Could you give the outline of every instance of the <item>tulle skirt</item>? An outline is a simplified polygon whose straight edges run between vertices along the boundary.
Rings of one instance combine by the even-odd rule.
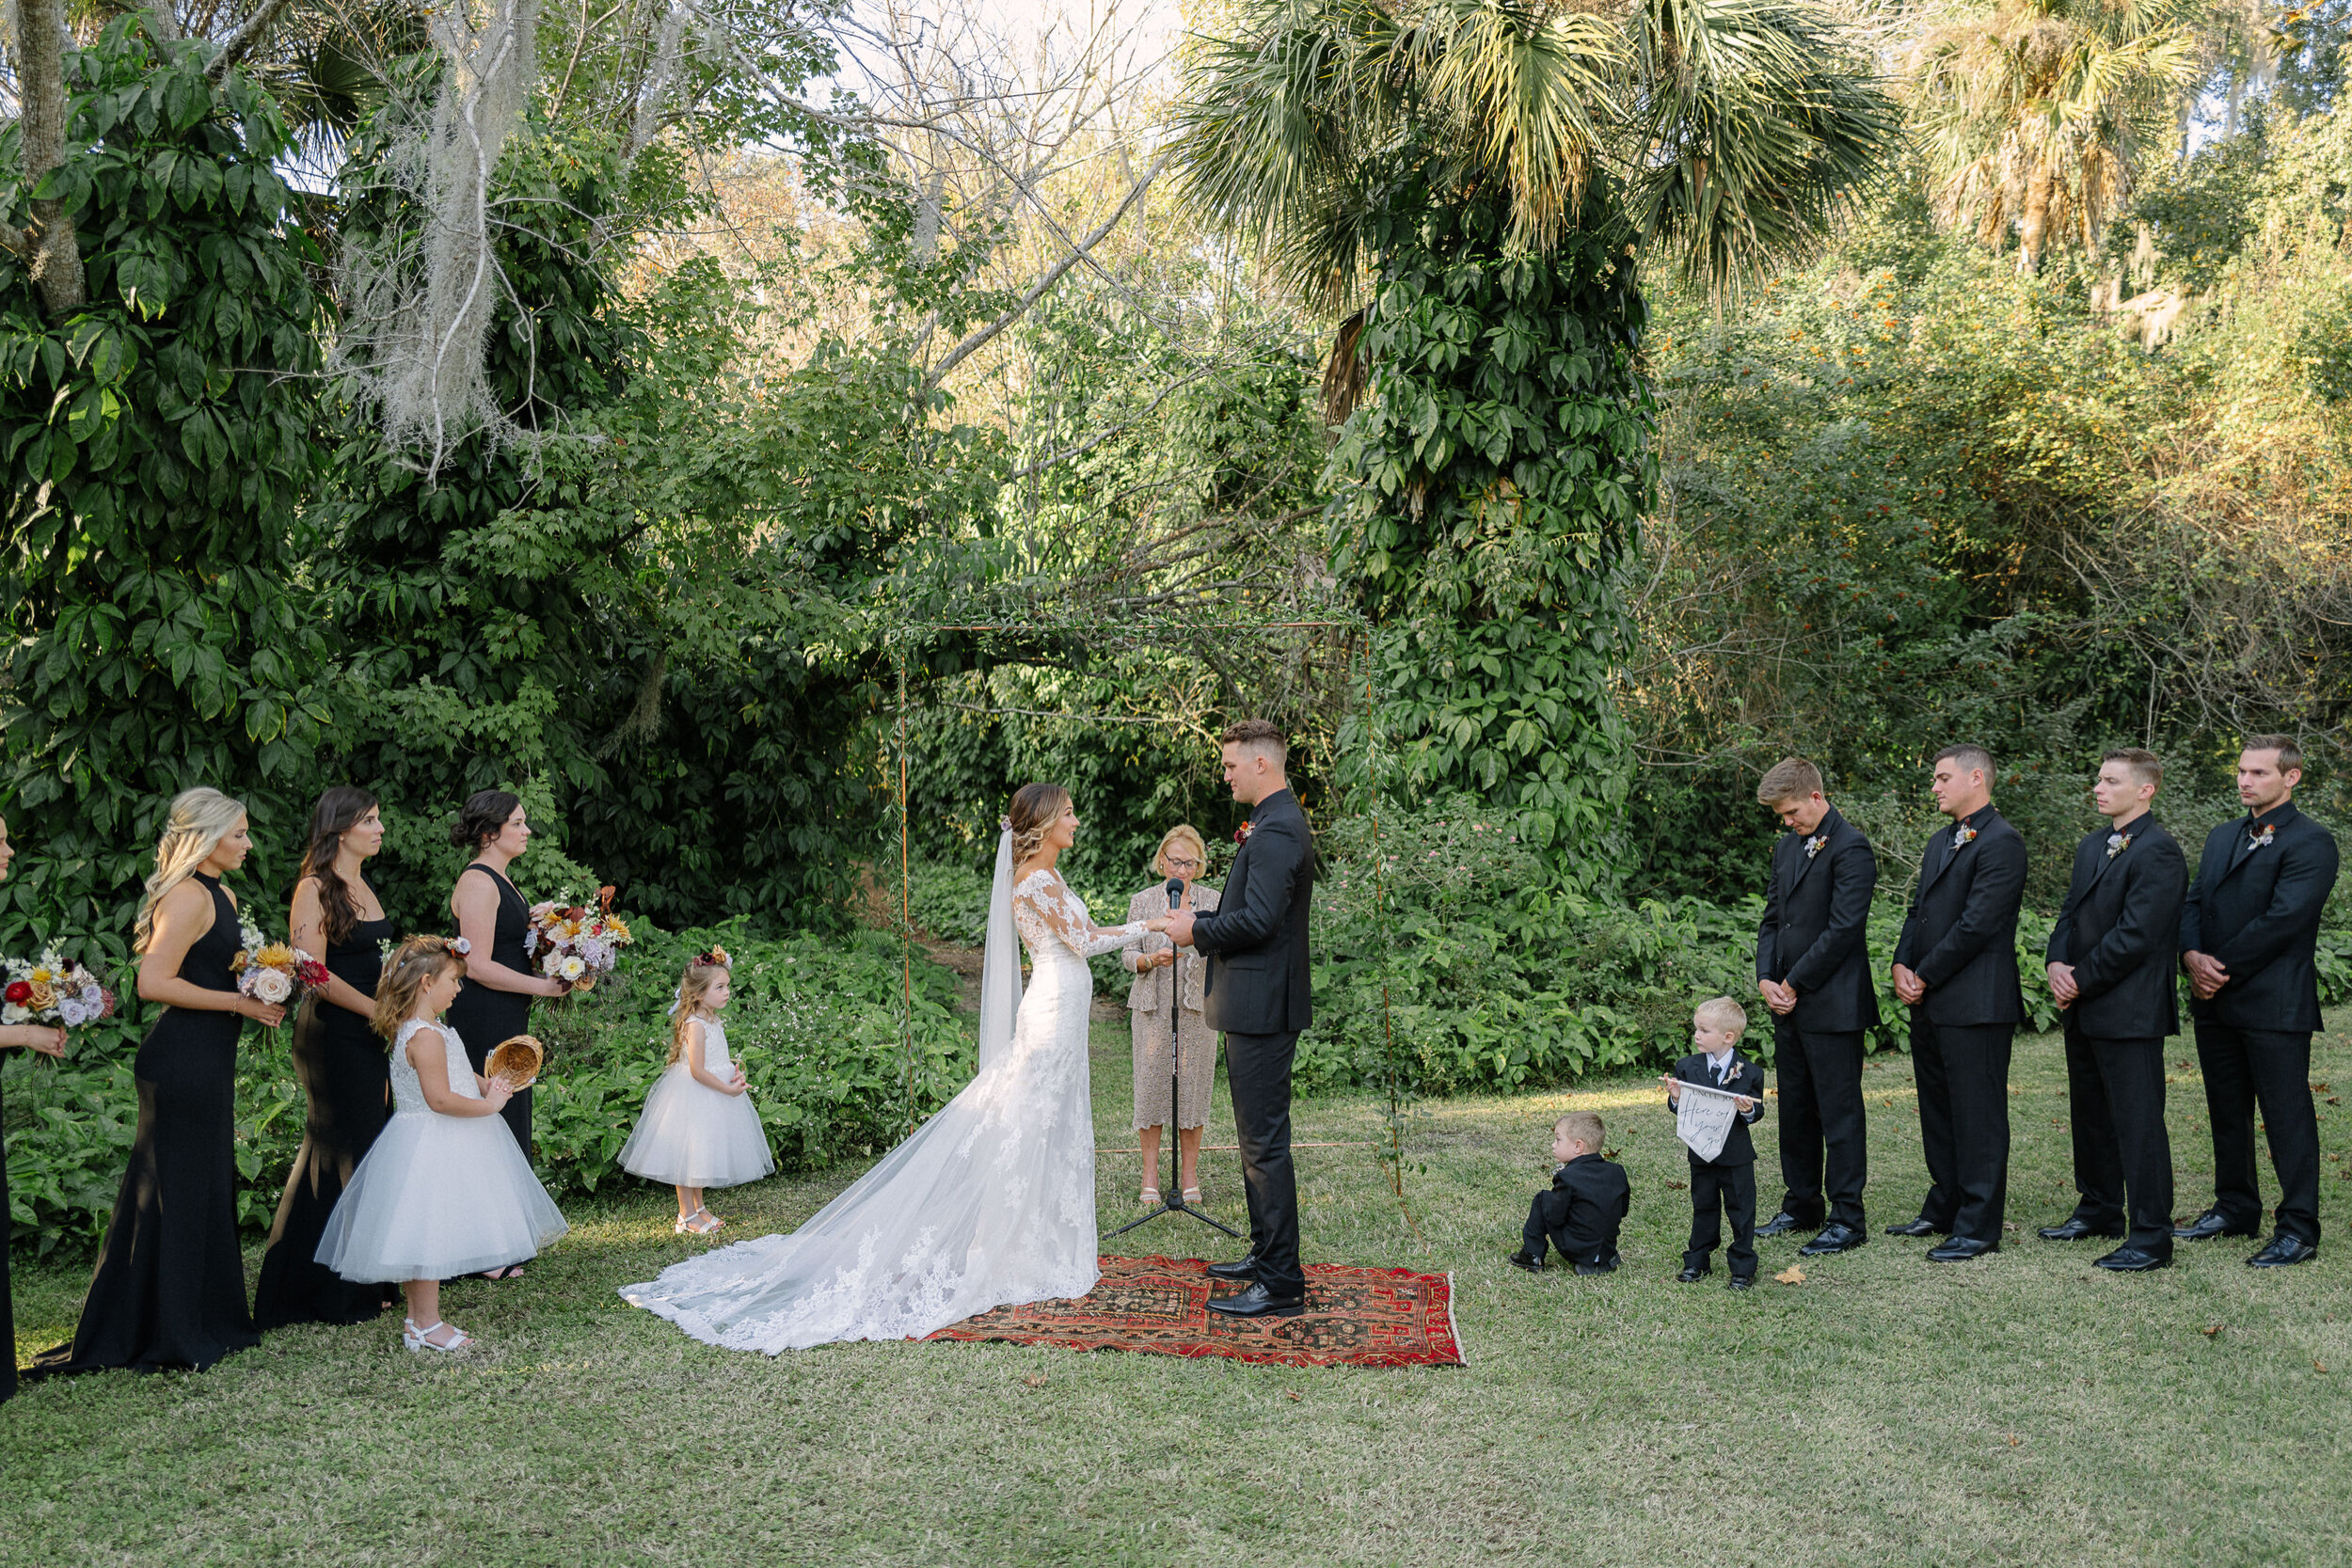
[[[427,1111],[396,1113],[355,1171],[328,1221],[315,1259],[346,1279],[360,1282],[450,1278],[527,1260],[569,1228],[499,1117],[459,1117]]]
[[[639,1123],[617,1158],[623,1169],[652,1181],[688,1187],[725,1187],[771,1176],[775,1167],[767,1138],[750,1097],[724,1094],[695,1080],[689,1066],[681,1061],[669,1067],[648,1093]]]

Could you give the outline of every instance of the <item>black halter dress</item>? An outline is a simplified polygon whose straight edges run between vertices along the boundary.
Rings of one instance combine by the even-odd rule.
[[[506,1039],[528,1031],[532,994],[496,990],[469,979],[445,1015],[447,1023],[459,1035],[475,1072],[481,1073],[489,1052]],[[506,877],[478,862],[466,867],[462,875],[479,873],[491,879],[498,888],[500,902],[489,958],[517,974],[532,974],[532,962],[524,943],[529,926],[529,906]],[[513,1095],[501,1114],[528,1160],[532,1155],[532,1090],[526,1087]]]
[[[375,1317],[389,1299],[386,1286],[347,1282],[313,1259],[326,1225],[349,1178],[385,1126],[389,1114],[388,1050],[366,1019],[314,992],[304,1000],[294,1021],[291,1054],[308,1103],[305,1137],[278,1208],[255,1293],[254,1317],[257,1329],[264,1331],[298,1323],[353,1323]],[[389,918],[356,922],[342,941],[329,941],[323,962],[339,978],[371,999],[381,975],[380,943],[393,933]]]
[[[131,1158],[72,1341],[40,1355],[26,1375],[44,1376],[123,1367],[148,1371],[175,1368],[202,1370],[259,1340],[248,1313],[235,1209],[234,1117],[236,1044],[245,1020],[235,1012],[164,1008],[134,1061],[139,1117]],[[198,872],[193,879],[211,893],[214,925],[188,948],[178,976],[208,990],[234,991],[230,962],[240,944],[237,910],[217,880]]]

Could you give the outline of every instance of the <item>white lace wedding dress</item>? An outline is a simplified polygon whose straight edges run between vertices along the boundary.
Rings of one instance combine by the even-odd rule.
[[[1087,1052],[1091,980],[1087,956],[1114,949],[1143,929],[1139,922],[1095,935],[1088,909],[1056,872],[1034,871],[1012,889],[1005,919],[1009,845],[1001,844],[984,978],[979,1071],[953,1101],[794,1233],[754,1239],[678,1262],[653,1282],[622,1287],[623,1298],[671,1320],[691,1336],[718,1346],[769,1353],[834,1341],[918,1338],[994,1306],[1084,1295],[1097,1281],[1092,1120]],[[1018,957],[1003,926],[1016,927],[1035,966],[1026,995],[1020,995]]]

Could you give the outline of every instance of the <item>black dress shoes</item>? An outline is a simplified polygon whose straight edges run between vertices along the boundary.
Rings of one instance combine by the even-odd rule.
[[[2066,1221],[2055,1226],[2040,1227],[2036,1233],[2041,1239],[2056,1242],[2069,1242],[2090,1238],[2120,1239],[2127,1233],[2122,1227],[2108,1227],[2093,1226],[2078,1216],[2070,1216]]]
[[[1263,1284],[1253,1282],[1242,1291],[1231,1296],[1211,1298],[1205,1305],[1209,1310],[1234,1317],[1294,1317],[1304,1313],[1306,1302],[1304,1295],[1278,1297],[1270,1293]]]
[[[1579,1262],[1574,1265],[1575,1273],[1580,1275],[1596,1275],[1611,1274],[1617,1270],[1621,1261],[1621,1255],[1613,1252],[1607,1259],[1601,1261]]]
[[[1709,1271],[1704,1268],[1684,1267],[1677,1275],[1676,1280],[1679,1283],[1696,1283],[1705,1277]]]
[[[1833,1222],[1799,1249],[1799,1257],[1818,1257],[1851,1251],[1867,1243],[1867,1233],[1857,1228]]]
[[[1516,1267],[1529,1273],[1540,1273],[1545,1271],[1545,1262],[1543,1259],[1532,1258],[1523,1248],[1508,1254],[1507,1261]]]
[[[1911,1238],[1923,1238],[1942,1233],[1942,1228],[1920,1217],[1905,1223],[1889,1226],[1884,1228],[1884,1234]]]
[[[1972,1238],[1953,1236],[1926,1252],[1928,1260],[1942,1262],[1951,1262],[1971,1260],[1997,1250],[1997,1244]]]
[[[1212,1263],[1207,1265],[1206,1272],[1211,1278],[1226,1280],[1253,1281],[1257,1278],[1258,1262],[1254,1253],[1239,1260],[1227,1263]]]
[[[2175,1226],[2173,1233],[2176,1240],[2200,1241],[2231,1236],[2251,1236],[2257,1233],[2256,1227],[2251,1224],[2241,1226],[2233,1225],[2217,1210],[2208,1209],[2188,1226]]]
[[[2169,1254],[2158,1255],[2127,1245],[2094,1259],[2094,1266],[2114,1272],[2149,1272],[2169,1266],[2171,1259]]]
[[[1756,1229],[1755,1234],[1757,1239],[1774,1237],[1807,1227],[1805,1224],[1783,1209],[1769,1221]]]
[[[2316,1254],[2316,1244],[2283,1233],[2274,1237],[2268,1244],[2246,1260],[2250,1267],[2264,1268],[2289,1266],[2311,1260]]]
[[[1746,1291],[1754,1288],[1755,1282],[1754,1275],[1733,1275],[1728,1282],[1728,1289],[1734,1292]]]

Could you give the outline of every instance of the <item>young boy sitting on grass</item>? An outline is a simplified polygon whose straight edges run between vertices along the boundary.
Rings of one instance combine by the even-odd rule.
[[[1606,1132],[1600,1117],[1587,1111],[1563,1115],[1553,1125],[1551,1156],[1559,1162],[1550,1188],[1536,1195],[1523,1230],[1523,1248],[1510,1255],[1511,1263],[1529,1272],[1542,1272],[1549,1247],[1555,1246],[1579,1275],[1613,1273],[1620,1261],[1617,1246],[1620,1227],[1629,1208],[1629,1183],[1623,1169],[1600,1154]]]

